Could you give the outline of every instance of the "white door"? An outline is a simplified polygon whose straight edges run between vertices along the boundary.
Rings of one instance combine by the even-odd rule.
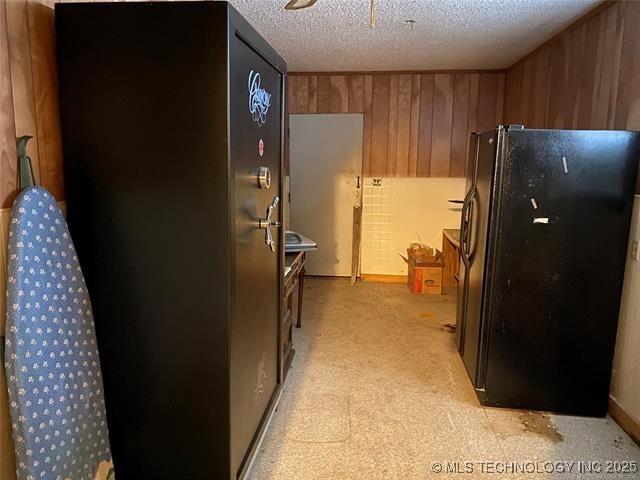
[[[360,202],[358,183],[361,187],[363,118],[362,114],[310,114],[306,115],[290,115],[290,163],[291,229],[318,242],[318,250],[307,253],[306,273],[310,275],[351,276],[353,216],[353,205]]]

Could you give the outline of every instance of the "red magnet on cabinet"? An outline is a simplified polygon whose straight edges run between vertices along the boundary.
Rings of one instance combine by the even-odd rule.
[[[262,139],[260,139],[258,145],[258,149],[260,157],[262,157],[264,153],[264,143]]]

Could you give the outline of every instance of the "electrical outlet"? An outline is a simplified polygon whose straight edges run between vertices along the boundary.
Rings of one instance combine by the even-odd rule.
[[[640,257],[640,241],[636,239],[632,241],[632,250],[631,254],[632,258],[634,261],[638,261]]]

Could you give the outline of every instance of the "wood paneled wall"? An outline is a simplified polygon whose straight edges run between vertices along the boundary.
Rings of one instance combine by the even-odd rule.
[[[501,72],[381,73],[319,74],[293,73],[288,76],[288,108],[290,114],[315,113],[364,113],[363,150],[363,175],[368,176],[429,177],[463,177],[465,173],[469,133],[491,129],[503,121],[505,74]]]
[[[578,129],[617,129],[640,130],[640,2],[607,2],[511,67],[507,72],[506,106],[505,119],[507,123],[521,123],[528,127]]]
[[[0,208],[9,208],[17,192],[16,136],[33,135],[28,145],[28,153],[32,159],[33,168],[37,182],[50,190],[58,200],[63,200],[62,157],[56,68],[53,2],[0,1]]]

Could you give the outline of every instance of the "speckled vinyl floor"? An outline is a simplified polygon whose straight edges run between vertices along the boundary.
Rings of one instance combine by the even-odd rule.
[[[404,285],[363,283],[350,287],[347,279],[307,278],[306,282],[302,328],[295,331],[296,355],[278,407],[250,474],[250,480],[376,480],[442,478],[480,479],[553,478],[640,478],[640,473],[618,474],[606,472],[607,467],[633,469],[633,464],[605,462],[640,462],[640,449],[610,418],[596,419],[484,408],[479,405],[455,347],[453,333],[447,325],[455,322],[455,296],[413,296]],[[589,467],[599,473],[585,474]]]

